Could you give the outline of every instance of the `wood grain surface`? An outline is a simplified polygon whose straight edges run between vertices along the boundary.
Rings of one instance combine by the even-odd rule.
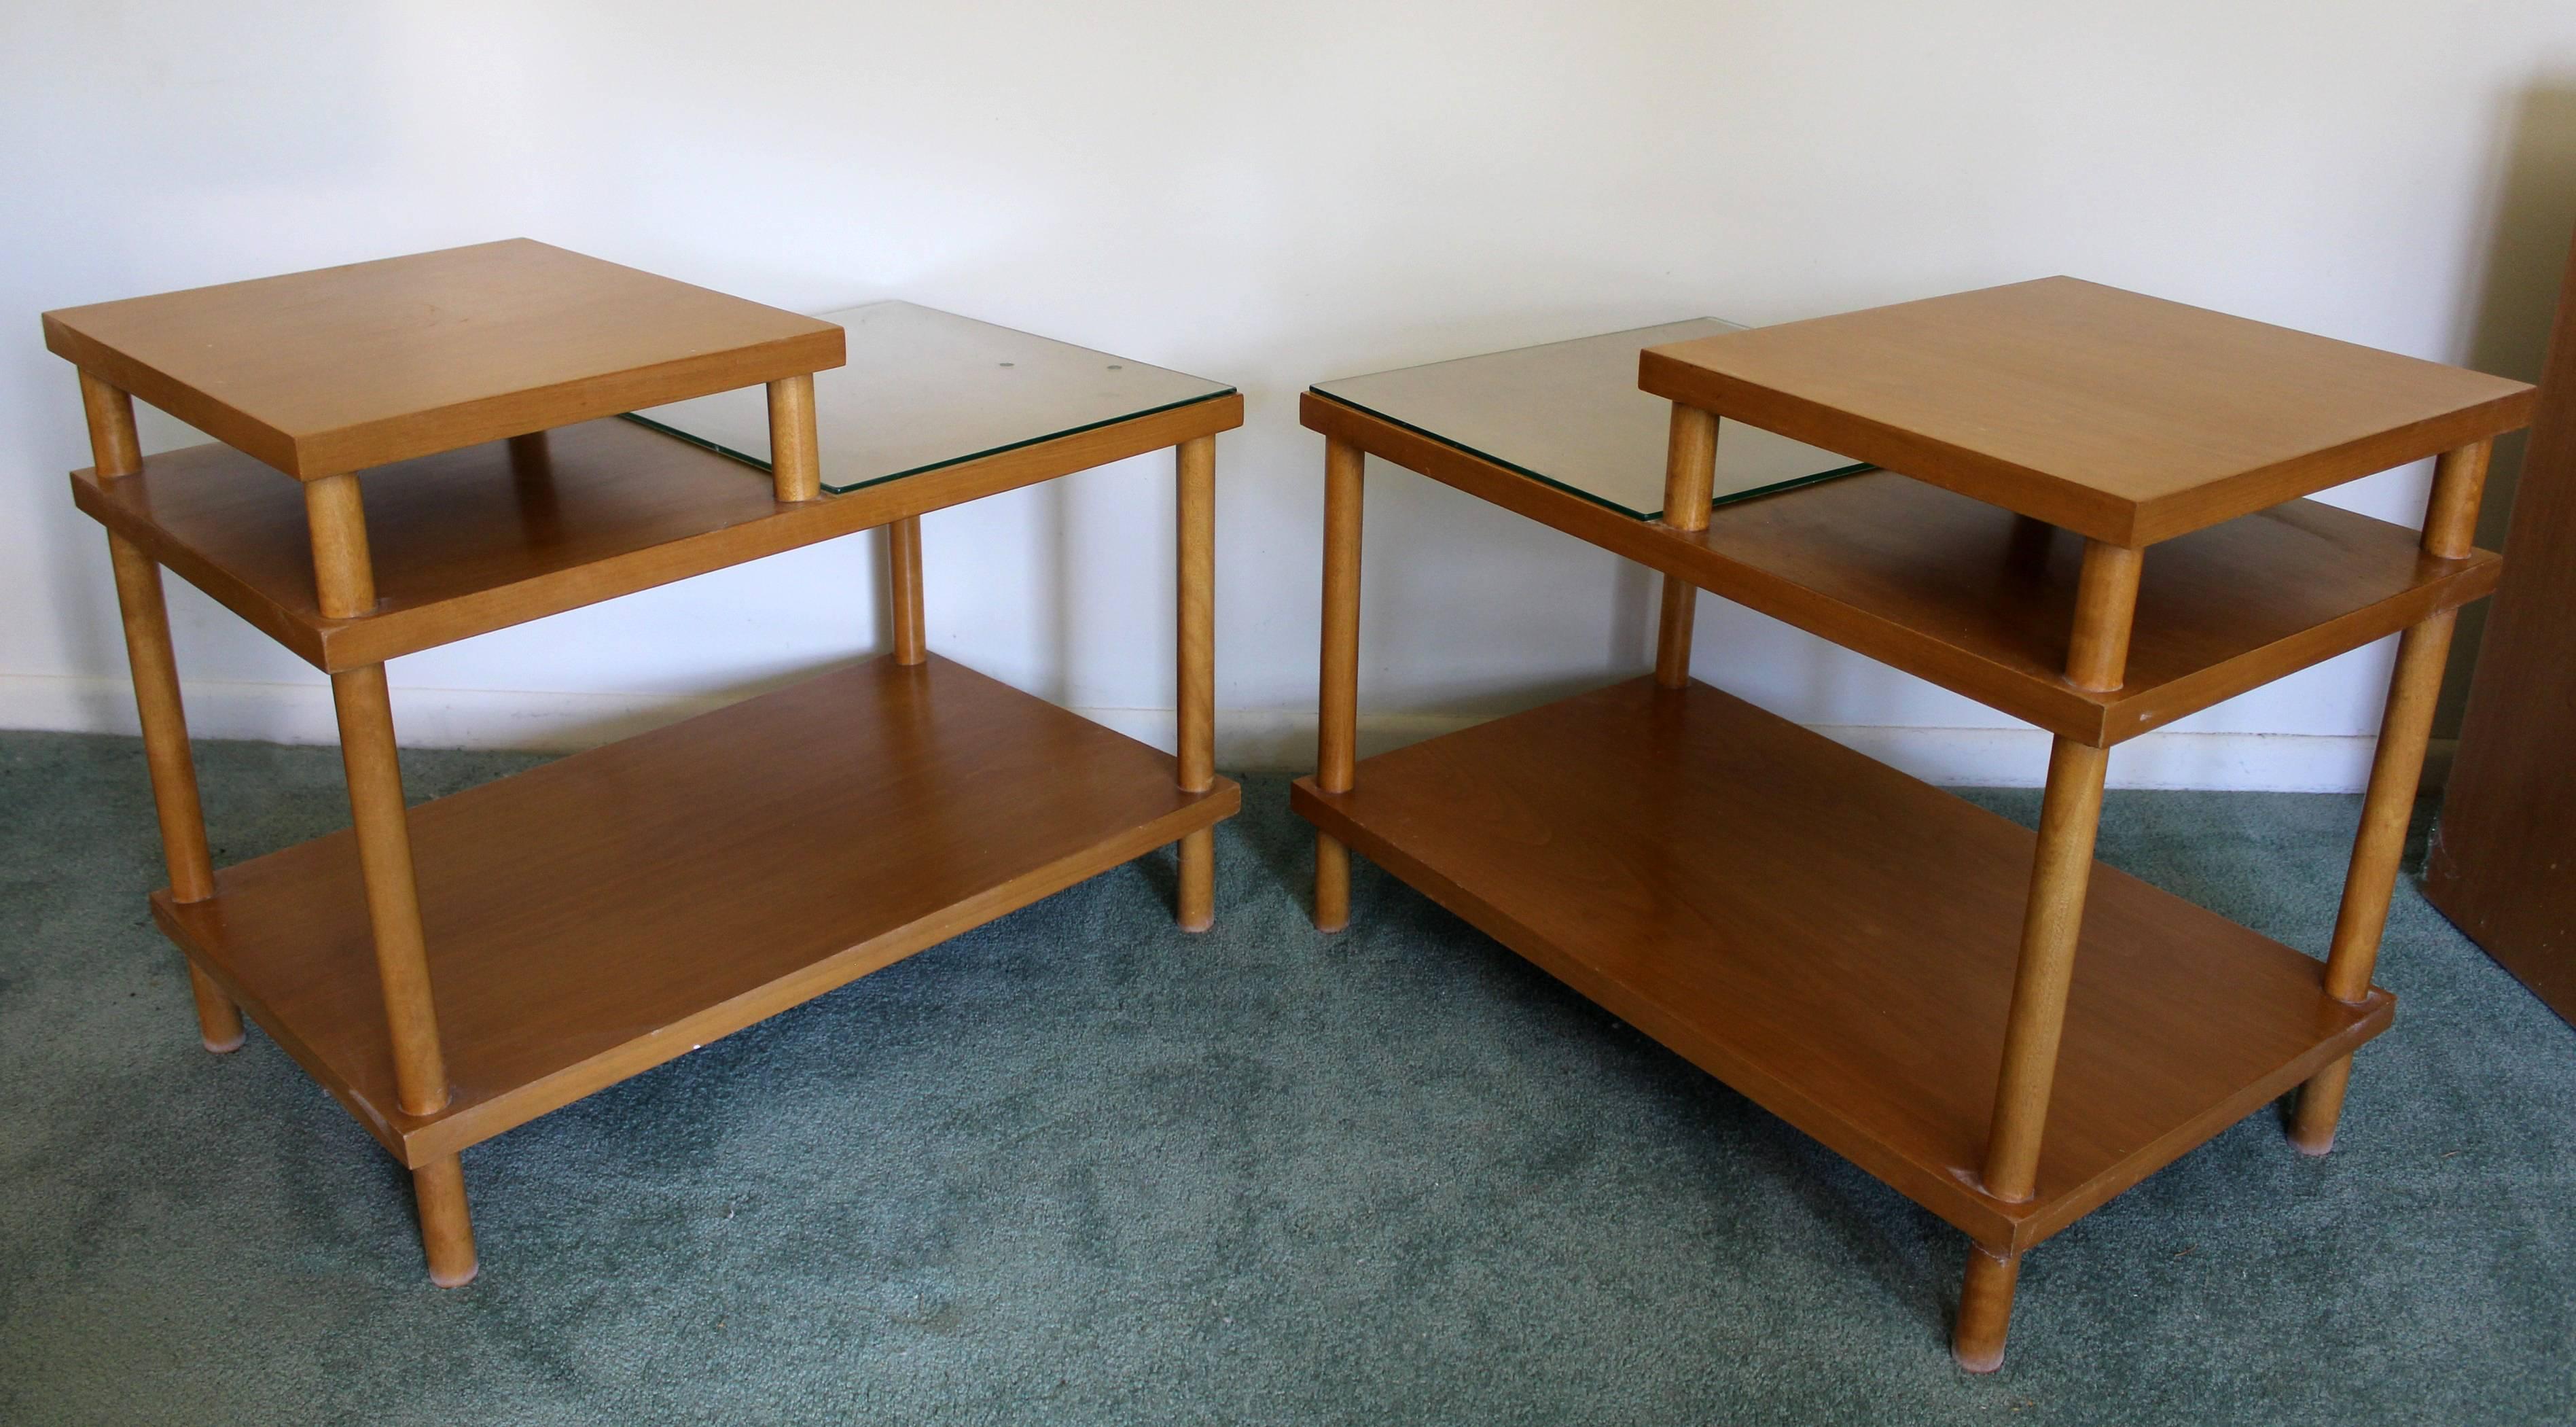
[[[837,366],[845,359],[839,326],[521,238],[47,312],[42,317],[47,348],[89,373],[294,477],[312,479]]]
[[[366,473],[365,509],[377,603],[369,617],[333,621],[318,611],[301,488],[221,444],[151,456],[141,474],[101,483],[90,470],[72,473],[78,506],[314,665],[329,671],[357,667],[1231,429],[1242,424],[1242,399],[1229,395],[836,496],[781,504],[766,473],[636,423],[607,419],[548,432],[543,463],[513,462],[508,443],[493,442]]]
[[[399,1110],[356,847],[346,830],[217,872],[214,898],[182,906],[156,893],[153,911],[171,937],[396,1155],[417,1168],[1231,815],[1241,795],[1227,779],[1198,794],[1176,787],[1167,755],[937,657],[912,667],[881,658],[409,810],[411,851],[452,1100],[434,1116]]]
[[[1301,410],[1306,426],[2042,727],[2093,744],[2115,743],[2412,625],[2434,610],[2461,605],[2492,590],[2502,562],[2488,551],[2449,561],[2424,554],[2415,531],[2311,501],[2295,501],[2160,544],[2145,553],[2121,688],[2081,690],[2065,679],[2085,541],[2074,534],[1888,471],[1868,473],[1717,508],[1705,532],[1683,532],[1627,516],[1336,401],[1309,393]]]
[[[2388,1025],[2394,999],[2378,991],[2357,1007],[2325,996],[2320,962],[2106,866],[2093,867],[2033,1198],[2009,1204],[1979,1190],[2033,858],[2033,833],[1702,684],[1666,691],[1643,677],[1362,761],[1349,792],[1328,793],[1302,778],[1292,796],[1300,813],[1586,995],[2002,1254],[2026,1248],[2269,1101]]]
[[[2533,408],[2530,385],[2068,278],[2057,277],[1713,336],[1643,352],[1639,377],[1644,390],[1969,495],[2117,545],[2154,543],[2522,426]]]

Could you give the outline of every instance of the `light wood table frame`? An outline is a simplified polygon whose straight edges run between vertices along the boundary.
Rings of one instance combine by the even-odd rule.
[[[1647,349],[1642,387],[1670,401],[1663,510],[1652,519],[1586,492],[1611,481],[1574,446],[1540,456],[1466,438],[1374,396],[1385,376],[1322,385],[1303,398],[1302,422],[1326,437],[1319,771],[1294,787],[1295,807],[1318,826],[1314,922],[1328,932],[1348,924],[1353,848],[1970,1235],[1953,1354],[1976,1372],[2000,1367],[2019,1263],[2027,1249],[2265,1103],[2298,1089],[2290,1138],[2310,1155],[2330,1149],[2355,1047],[2389,1025],[2395,998],[2370,984],[2456,608],[2493,590],[2501,561],[2470,545],[2490,438],[2528,419],[2530,388],[2064,279]],[[1375,455],[1663,572],[1654,675],[1361,761],[1355,759],[1364,456]],[[2110,746],[2389,633],[2401,642],[2341,908],[2324,964],[2097,864],[2092,856]],[[2038,725],[2055,735],[2036,835],[1692,680],[1691,618],[1705,589]],[[1721,417],[1888,469],[1710,508]],[[2304,493],[2433,453],[2441,457],[2421,534],[2298,498]],[[1636,394],[1570,378],[1539,421],[1568,430],[1636,422]],[[1422,405],[1452,415],[1533,398],[1475,369],[1500,357],[1455,361]],[[2220,451],[2225,470],[2191,473],[2172,452],[2121,445],[2142,405],[2180,447]],[[1892,349],[1914,351],[1923,369],[1874,367]],[[1873,406],[1890,389],[1920,398],[1894,414]],[[2000,454],[1963,434],[2002,431]]]
[[[842,363],[843,329],[534,244],[504,243],[46,314],[47,345],[77,365],[95,464],[71,475],[76,504],[107,528],[170,885],[150,898],[156,920],[185,954],[207,1049],[239,1048],[245,1010],[412,1173],[430,1279],[459,1286],[477,1273],[461,1150],[1157,847],[1179,845],[1178,921],[1198,931],[1213,921],[1213,826],[1240,805],[1212,764],[1214,436],[1241,424],[1241,397],[1211,383],[1194,399],[979,450],[842,495],[825,495],[813,372]],[[840,535],[887,531],[892,654],[407,811],[384,660]],[[1167,447],[1176,453],[1179,750],[1176,759],[929,655],[918,522],[925,513]],[[211,864],[160,580],[168,567],[331,677],[353,829],[220,870]],[[764,384],[768,474],[615,413]],[[223,440],[144,459],[133,417],[138,395]],[[1080,350],[927,313],[1053,359]],[[469,311],[476,321],[422,325],[421,308]]]

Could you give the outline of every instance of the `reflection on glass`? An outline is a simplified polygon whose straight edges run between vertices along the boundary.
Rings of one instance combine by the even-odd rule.
[[[1661,514],[1671,404],[1637,388],[1641,349],[1740,329],[1738,324],[1703,318],[1320,383],[1314,391],[1643,520]],[[1713,503],[1720,504],[1867,469],[1847,458],[1730,420],[1720,423]]]
[[[823,489],[843,492],[1232,392],[1226,385],[904,302],[886,301],[817,315],[846,328],[847,365],[814,375]],[[766,469],[770,455],[765,388],[754,386],[636,412],[632,418]]]

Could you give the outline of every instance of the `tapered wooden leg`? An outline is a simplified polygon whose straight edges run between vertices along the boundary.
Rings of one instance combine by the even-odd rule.
[[[2339,1001],[2360,1002],[2368,996],[2430,735],[2433,714],[2456,622],[2456,609],[2429,616],[2402,634],[2325,974],[2325,991]],[[2427,554],[2446,560],[2470,555],[2492,443],[2481,441],[2445,453],[2438,463],[2419,543]],[[2327,1065],[2301,1089],[2289,1134],[2294,1147],[2307,1155],[2324,1155],[2333,1145],[2352,1069],[2349,1055]]]
[[[1354,779],[1360,597],[1364,454],[1356,445],[1327,438],[1319,699],[1318,787],[1327,792],[1348,792]],[[1313,922],[1319,931],[1343,931],[1349,920],[1349,849],[1328,834],[1317,832]]]
[[[2402,637],[2324,977],[2327,994],[2343,1002],[2366,1000],[2394,891],[2457,612],[2445,609],[2409,628]],[[2294,1146],[2307,1155],[2323,1155],[2332,1149],[2351,1068],[2348,1055],[2330,1064],[2302,1088],[2289,1133]]]
[[[377,602],[359,478],[354,472],[305,482],[304,492],[320,613],[331,618],[357,618],[371,613]]]
[[[421,1236],[430,1278],[438,1287],[462,1287],[473,1280],[479,1268],[459,1156],[449,1155],[412,1170]]]
[[[1196,792],[1213,788],[1213,722],[1214,436],[1187,440],[1176,448],[1177,649],[1177,781],[1182,790]],[[1214,921],[1214,853],[1212,828],[1186,834],[1179,846],[1178,922],[1185,931],[1207,931]]]
[[[390,1038],[397,1094],[403,1109],[418,1116],[434,1113],[447,1103],[448,1091],[428,972],[389,697],[382,665],[369,665],[331,675],[356,839]]]
[[[809,373],[768,383],[767,390],[775,500],[782,502],[810,501],[820,497],[819,447],[813,378]]]
[[[2061,736],[2054,741],[1983,1175],[1985,1191],[2001,1199],[2018,1202],[2032,1197],[2068,993],[2089,883],[2107,763],[2105,750]]]
[[[167,617],[159,564],[125,537],[109,532],[108,540],[133,685],[172,898],[183,905],[213,896],[213,874]],[[103,480],[136,474],[142,467],[130,396],[83,373],[81,384],[97,468]],[[192,962],[187,964],[203,1043],[212,1052],[228,1053],[244,1043],[244,1027],[239,1007]]]
[[[917,666],[927,658],[920,519],[916,516],[898,519],[885,526],[887,540],[890,618],[895,663]]]
[[[2019,1255],[1998,1255],[1981,1245],[1971,1243],[1954,1330],[1953,1355],[1959,1366],[1973,1373],[1992,1373],[2002,1364],[2017,1281]]]
[[[1662,522],[1675,530],[1704,531],[1709,521],[1718,418],[1712,413],[1676,402],[1672,410],[1668,438],[1668,461]],[[1656,677],[1660,686],[1677,689],[1687,686],[1698,588],[1670,572],[1663,576],[1658,626]]]

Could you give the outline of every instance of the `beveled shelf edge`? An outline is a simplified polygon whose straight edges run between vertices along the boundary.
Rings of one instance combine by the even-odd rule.
[[[77,507],[325,673],[362,667],[488,632],[1059,477],[1242,426],[1243,398],[1237,393],[1214,397],[809,502],[777,504],[775,514],[437,602],[344,621],[285,607],[207,562],[148,520],[135,518],[106,497],[93,467],[69,475]],[[726,475],[745,475],[740,463],[697,446]]]
[[[1797,1084],[1717,1048],[1697,1031],[1589,964],[1518,928],[1469,889],[1442,875],[1346,812],[1307,775],[1291,783],[1292,810],[1491,938],[1886,1185],[1998,1253],[2024,1250],[2060,1231],[2309,1078],[2328,1061],[2347,1055],[2392,1024],[2395,996],[2376,986],[2353,1022],[2078,1185],[2048,1197],[2016,1202],[1997,1199],[1966,1179],[1934,1173],[1862,1130]],[[1367,760],[1360,761],[1356,781],[1366,783]]]
[[[1935,440],[1855,421],[1834,408],[1698,366],[1658,347],[1640,353],[1639,386],[1649,394],[1688,404],[1887,469],[2110,543],[2127,546],[2151,545],[2528,425],[2537,394],[2530,386],[2198,488],[2133,502]]]
[[[2454,573],[2159,685],[2098,692],[2079,690],[2059,677],[2040,678],[1706,548],[1703,537],[1630,516],[1346,402],[1309,390],[1301,394],[1300,418],[1307,428],[1659,571],[2049,731],[2098,746],[2113,745],[2403,629],[2435,611],[2465,605],[2492,592],[2501,574],[2501,556],[2482,549],[2457,562]]]
[[[799,970],[452,1114],[419,1117],[371,1103],[359,1095],[269,1009],[261,996],[206,953],[166,887],[149,894],[154,921],[193,965],[207,974],[377,1141],[410,1168],[451,1155],[822,995],[1239,813],[1240,785],[1221,776],[1196,801],[1114,838],[1025,874],[1022,896],[994,888],[921,919],[808,964]],[[207,903],[188,904],[219,915],[221,894]],[[634,1059],[637,1046],[651,1047],[642,1059]]]

